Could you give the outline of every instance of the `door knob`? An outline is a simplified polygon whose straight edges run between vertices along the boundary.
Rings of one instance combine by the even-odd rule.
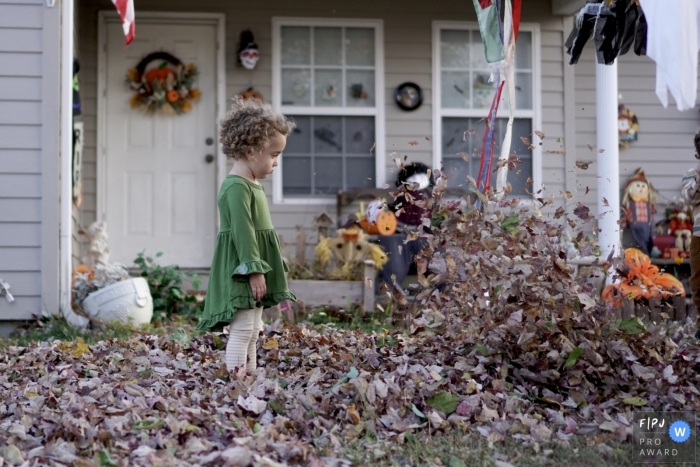
[[[205,156],[205,161],[208,163],[212,163],[214,160],[214,156],[210,154],[209,154]]]
[[[209,146],[213,145],[214,143],[214,142],[213,138],[207,138],[205,141],[206,145]]]

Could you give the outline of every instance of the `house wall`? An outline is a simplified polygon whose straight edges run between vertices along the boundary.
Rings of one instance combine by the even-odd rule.
[[[389,154],[395,151],[413,161],[432,163],[432,143],[425,138],[432,138],[432,80],[431,33],[433,20],[476,21],[473,8],[462,1],[440,0],[425,2],[414,0],[399,2],[361,0],[354,2],[335,1],[322,3],[306,0],[285,3],[272,0],[262,0],[253,3],[203,0],[197,2],[196,12],[222,12],[226,14],[227,99],[252,86],[269,99],[272,93],[271,50],[271,20],[273,16],[344,18],[378,18],[384,20],[385,54],[386,182],[392,184],[395,179],[397,169]],[[547,0],[529,0],[521,21],[540,23],[541,32],[542,108],[542,130],[551,149],[559,149],[557,138],[564,138],[564,76],[563,53],[564,29],[562,17],[551,17],[551,3]],[[81,223],[86,226],[96,219],[96,173],[97,13],[99,9],[109,9],[111,5],[93,0],[77,0],[80,7],[80,27],[81,85],[86,133],[84,184],[84,206],[81,213]],[[334,199],[326,206],[274,205],[269,197],[273,220],[279,233],[287,242],[295,243],[297,225],[311,226],[315,216],[324,210],[334,217],[335,211]],[[254,71],[248,71],[237,65],[236,50],[239,34],[244,29],[252,29],[262,57]],[[393,90],[404,81],[413,81],[424,89],[424,103],[417,111],[402,112],[393,102]],[[545,154],[543,158],[543,179],[550,192],[557,193],[565,188],[565,156]],[[195,8],[189,1],[175,0],[165,3],[154,0],[141,0],[137,5],[137,35],[138,31],[138,11],[191,11]],[[269,196],[272,190],[271,180],[264,185]],[[412,141],[419,141],[417,146],[408,145]]]
[[[668,108],[663,107],[655,93],[656,65],[651,59],[645,56],[640,57],[631,52],[618,59],[618,76],[619,102],[634,112],[639,120],[638,140],[625,149],[620,149],[620,184],[622,188],[630,176],[638,167],[643,167],[650,181],[659,192],[656,220],[661,220],[666,203],[680,196],[680,180],[686,170],[698,164],[694,156],[693,137],[700,127],[700,116],[697,109],[679,112],[670,94]],[[588,142],[596,149],[596,120],[595,61],[593,45],[588,43],[578,64],[573,66],[575,75],[576,156],[579,160],[596,161],[598,152],[589,150]],[[597,170],[595,162],[586,172],[575,168],[578,200],[589,206],[592,212],[597,212]],[[590,188],[589,194],[585,195],[586,186]]]
[[[58,161],[59,64],[59,8],[47,9],[41,0],[0,0],[0,79],[0,277],[10,284],[16,300],[12,305],[0,297],[0,320],[27,319],[42,312],[54,313],[58,311]]]

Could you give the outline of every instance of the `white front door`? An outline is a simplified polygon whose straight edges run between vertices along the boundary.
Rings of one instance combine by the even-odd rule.
[[[101,192],[105,198],[103,217],[107,223],[111,261],[131,265],[139,252],[144,251],[151,256],[163,251],[162,264],[177,264],[183,267],[210,267],[217,228],[216,150],[218,143],[216,116],[217,33],[215,24],[177,21],[171,22],[143,19],[138,21],[136,39],[125,50],[122,26],[118,22],[106,21],[106,86],[104,120],[104,166]],[[133,92],[126,84],[127,70],[135,67],[144,56],[156,51],[164,51],[178,58],[185,64],[194,63],[199,71],[195,86],[203,93],[190,112],[178,115],[146,114],[129,106]]]

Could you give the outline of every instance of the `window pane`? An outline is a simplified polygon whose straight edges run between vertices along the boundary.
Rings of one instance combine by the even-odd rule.
[[[441,30],[441,64],[442,68],[461,68],[468,69],[470,65],[469,58],[469,40],[470,32],[458,30]]]
[[[320,27],[314,28],[314,65],[329,65],[338,66],[342,65],[342,39],[341,37],[342,33],[341,28],[336,27],[332,28]]]
[[[283,195],[311,195],[311,157],[299,157],[283,156],[282,170],[283,186]]]
[[[284,154],[309,154],[311,151],[311,117],[299,116],[293,118],[297,126],[289,136],[288,136]]]
[[[449,186],[454,187],[462,185],[466,186],[466,176],[469,175],[476,180],[479,172],[481,150],[485,126],[483,119],[471,118],[443,118],[443,165],[448,178]],[[507,178],[513,189],[511,196],[519,197],[526,195],[525,189],[530,188],[526,183],[527,179],[532,177],[532,157],[531,152],[519,138],[524,137],[532,140],[532,124],[530,119],[515,119],[513,125],[512,143],[510,153],[515,153],[522,162],[513,169],[509,170]],[[506,129],[507,119],[499,118],[496,122],[494,137],[495,145],[493,155],[492,171],[497,165],[497,160],[500,155],[500,149]],[[491,186],[495,188],[496,174],[491,172]],[[466,162],[460,153],[465,153],[469,155]],[[465,135],[466,129],[475,133]]]
[[[375,104],[375,90],[374,71],[364,70],[346,70],[347,96],[346,101],[347,107],[373,107]]]
[[[283,69],[281,74],[282,86],[282,105],[311,106],[310,91],[310,69]]]
[[[441,88],[442,100],[442,108],[470,108],[470,83],[469,72],[442,72]]]
[[[516,109],[532,109],[532,73],[529,72],[515,73],[516,99]]]
[[[306,27],[281,27],[281,60],[283,65],[310,65],[310,28]]]
[[[346,165],[347,177],[346,184],[348,189],[359,188],[370,188],[376,186],[375,179],[375,161],[373,157],[355,157],[346,159]]]
[[[345,117],[345,154],[369,155],[372,148],[375,143],[375,132],[374,117]]]
[[[486,70],[489,68],[489,64],[486,61],[485,55],[485,51],[481,36],[478,30],[474,30],[476,31],[471,31],[471,36],[472,40],[471,45],[471,52],[470,56],[471,60],[471,69],[477,69]]]
[[[314,117],[314,140],[313,149],[315,154],[330,154],[343,152],[342,141],[342,117]]]
[[[342,70],[332,70],[316,69],[314,78],[315,82],[315,106],[342,106]]]
[[[314,176],[315,184],[315,194],[326,195],[331,195],[336,194],[338,190],[343,188],[342,184],[343,174],[343,157],[315,157],[315,164]]]
[[[345,43],[346,65],[367,66],[375,66],[375,58],[374,54],[375,50],[374,32],[374,28],[345,28]]]
[[[516,42],[515,65],[516,69],[521,70],[519,69],[532,70],[532,33],[528,31],[520,31]]]

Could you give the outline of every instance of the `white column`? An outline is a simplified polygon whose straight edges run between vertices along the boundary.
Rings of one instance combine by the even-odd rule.
[[[74,4],[73,0],[64,0],[60,1],[61,9],[61,69],[60,134],[61,178],[60,203],[60,271],[60,305],[63,313],[67,313],[71,308],[72,239],[72,122],[73,64]],[[44,193],[43,196],[53,196],[53,194]]]
[[[598,181],[597,185],[598,209],[599,244],[602,251],[602,259],[606,260],[612,250],[617,257],[620,252],[620,230],[618,222],[620,218],[619,152],[618,131],[618,85],[617,62],[611,65],[596,64],[596,118],[597,146],[599,150],[597,157],[597,167]]]

